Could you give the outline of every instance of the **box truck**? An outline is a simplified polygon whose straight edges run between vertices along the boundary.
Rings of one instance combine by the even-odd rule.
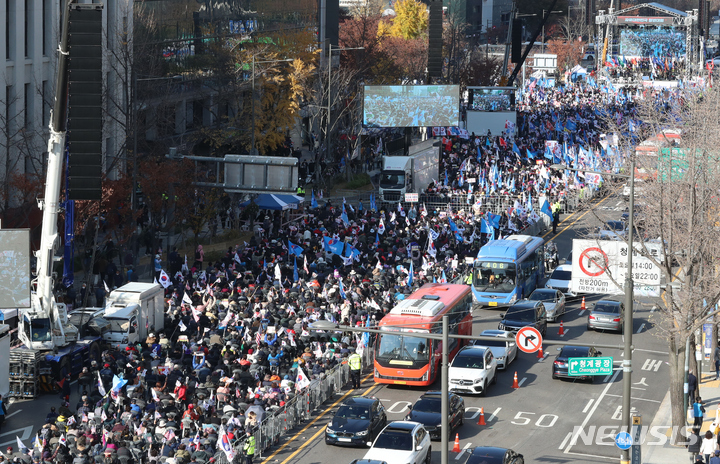
[[[379,190],[379,197],[381,201],[394,203],[404,201],[405,193],[422,193],[432,181],[438,179],[441,144],[439,140],[430,139],[410,147],[408,156],[383,156],[383,168],[380,175]]]
[[[112,291],[108,296],[103,316],[110,324],[110,330],[104,333],[103,337],[106,342],[115,347],[124,348],[129,344],[134,344],[145,340],[149,333],[164,330],[164,289],[160,284],[132,282]]]

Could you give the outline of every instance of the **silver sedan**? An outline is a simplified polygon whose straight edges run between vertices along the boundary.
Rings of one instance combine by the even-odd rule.
[[[499,340],[495,341],[489,340],[474,340],[473,343],[476,346],[486,347],[490,349],[497,362],[497,365],[499,369],[505,370],[510,363],[516,359],[518,349],[516,343],[514,342]],[[485,330],[479,335],[486,336],[513,338],[516,336],[511,332],[502,330]]]
[[[566,306],[566,298],[563,292],[553,289],[543,288],[539,288],[534,290],[527,299],[533,301],[542,301],[546,310],[546,318],[548,322],[554,322],[561,316],[565,314]]]

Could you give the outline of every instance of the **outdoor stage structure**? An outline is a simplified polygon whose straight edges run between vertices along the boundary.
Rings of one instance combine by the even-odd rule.
[[[660,59],[686,56],[687,72],[704,62],[703,41],[700,33],[698,9],[684,12],[658,3],[644,3],[619,10],[612,9],[598,11],[595,20],[597,27],[597,50],[601,60],[598,65],[603,65],[609,55],[644,58],[655,56]],[[633,16],[629,14],[644,8],[651,9],[659,14],[656,16]],[[605,47],[607,37],[607,50]]]

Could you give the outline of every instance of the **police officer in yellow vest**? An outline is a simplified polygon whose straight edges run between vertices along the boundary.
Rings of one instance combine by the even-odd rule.
[[[553,234],[557,233],[556,232],[557,225],[559,224],[560,216],[561,205],[559,201],[557,201],[552,204],[553,223],[552,221],[553,227]]]
[[[246,433],[246,440],[243,446],[243,451],[245,455],[246,464],[252,464],[255,452],[256,444],[255,438],[249,429]]]
[[[362,366],[362,361],[361,357],[357,352],[353,352],[348,358],[348,362],[350,370],[350,374],[352,383],[354,389],[360,389],[360,377]]]

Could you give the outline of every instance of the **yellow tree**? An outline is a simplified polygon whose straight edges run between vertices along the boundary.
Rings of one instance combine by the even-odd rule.
[[[395,16],[388,21],[383,21],[379,24],[378,31],[378,36],[387,36],[407,39],[414,39],[426,34],[428,26],[428,10],[426,5],[417,0],[398,0],[394,6]]]

